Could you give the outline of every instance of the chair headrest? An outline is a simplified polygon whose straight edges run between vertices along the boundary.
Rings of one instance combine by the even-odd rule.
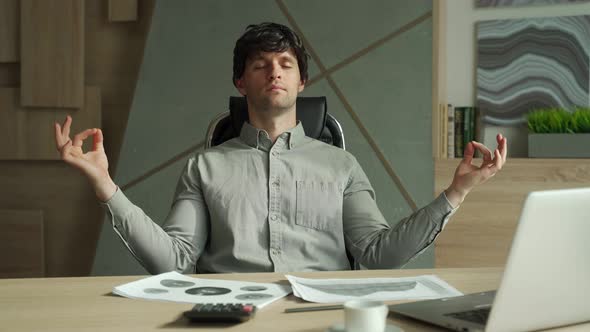
[[[306,135],[315,139],[319,139],[326,123],[327,113],[327,104],[326,97],[322,96],[323,97],[297,97],[296,104],[297,112],[296,116],[297,120],[301,121],[303,127]],[[248,120],[247,102],[245,97],[236,97],[232,96],[230,99],[229,109],[232,126],[236,133],[240,133],[243,123]]]

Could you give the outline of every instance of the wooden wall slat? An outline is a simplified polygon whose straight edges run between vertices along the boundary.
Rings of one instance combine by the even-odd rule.
[[[19,40],[20,31],[19,22],[19,4],[18,0],[0,0],[0,62],[5,63],[14,62],[18,62],[20,53],[19,49],[20,45]]]
[[[590,159],[524,159],[509,159],[501,172],[485,183],[474,189],[468,196],[436,241],[436,267],[485,267],[505,265],[516,227],[526,195],[531,191],[585,187],[590,186]],[[450,183],[460,159],[441,159],[435,161],[435,194],[442,192]],[[476,160],[477,165],[482,161]]]
[[[0,160],[0,209],[40,209],[44,212],[46,277],[84,276],[91,273],[98,238],[102,227],[109,227],[103,220],[104,215],[88,182],[78,171],[60,161]],[[138,20],[132,24],[114,24],[108,21],[108,8],[106,0],[84,0],[84,8],[85,85],[100,87],[101,119],[110,167],[113,176],[133,96],[134,89],[141,64],[145,42],[148,33],[155,0],[142,0]],[[20,87],[20,63],[0,63],[0,87]],[[74,124],[81,122],[75,118],[77,110],[71,110],[74,117]],[[0,127],[4,123],[0,117]],[[5,132],[4,139],[10,136]],[[37,110],[30,107],[27,111]],[[1,153],[5,146],[0,146]],[[93,124],[87,127],[98,126]]]
[[[4,133],[4,139],[0,141],[0,160],[59,160],[60,158],[55,146],[53,123],[57,121],[62,123],[68,113],[73,117],[71,136],[84,129],[91,128],[99,128],[101,124],[101,99],[99,87],[86,87],[85,102],[82,109],[71,111],[64,109],[26,109],[19,106],[18,100],[19,90],[15,88],[0,88],[0,131]]]
[[[84,100],[84,5],[85,1],[75,0],[21,0],[21,102],[23,106],[32,107],[48,107],[79,108],[83,106]]]
[[[0,278],[33,277],[45,277],[43,210],[14,210],[0,209]]]
[[[108,0],[108,17],[109,21],[113,22],[117,22],[136,21],[138,18],[138,0]]]
[[[46,277],[88,275],[91,269],[97,241],[104,222],[104,214],[89,183],[83,175],[62,161],[2,161],[0,165],[0,208],[5,209],[27,210],[38,209],[43,211],[45,242]]]
[[[19,63],[0,63],[0,86],[20,86],[20,67]]]

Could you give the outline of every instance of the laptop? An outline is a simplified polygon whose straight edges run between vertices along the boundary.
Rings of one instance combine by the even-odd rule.
[[[529,331],[573,324],[590,321],[590,188],[530,192],[526,198],[500,285],[497,291],[491,291],[433,300],[427,300],[390,306],[389,311],[457,331],[481,331],[492,332]]]

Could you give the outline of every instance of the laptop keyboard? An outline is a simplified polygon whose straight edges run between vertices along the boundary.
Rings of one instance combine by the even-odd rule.
[[[484,308],[478,309],[468,311],[453,313],[445,314],[445,316],[453,317],[454,318],[471,322],[479,324],[486,324],[491,308]]]

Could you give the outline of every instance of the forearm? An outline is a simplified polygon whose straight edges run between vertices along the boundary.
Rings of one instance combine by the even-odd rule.
[[[100,202],[104,203],[110,200],[117,191],[118,189],[117,185],[113,181],[110,177],[107,177],[102,179],[94,181],[92,184],[96,195]]]
[[[156,274],[170,271],[187,272],[194,272],[196,259],[200,253],[195,243],[195,234],[190,234],[192,230],[185,227],[178,227],[178,218],[188,217],[183,212],[191,209],[182,209],[182,204],[172,209],[165,226],[161,227],[145,214],[143,210],[130,202],[121,191],[117,191],[113,197],[105,204],[107,212],[115,231],[128,249],[149,273]]]
[[[447,198],[449,202],[452,206],[453,208],[457,208],[460,204],[461,205],[468,193],[466,191],[462,191],[455,188],[456,187],[452,185],[444,191]]]
[[[408,217],[403,219],[393,227],[374,222],[370,223],[372,229],[365,230],[364,236],[349,244],[350,249],[359,263],[369,268],[400,268],[434,242],[435,239],[442,229],[445,221],[453,210],[444,196],[440,195],[437,199],[425,207],[418,210]]]
[[[417,219],[425,219],[419,214],[401,220],[395,227],[383,230],[374,234],[367,239],[367,243],[363,247],[362,252],[362,256],[360,256],[359,263],[371,269],[395,268],[399,268],[404,265],[420,252],[429,246],[440,231],[441,227],[426,220],[417,221]]]

